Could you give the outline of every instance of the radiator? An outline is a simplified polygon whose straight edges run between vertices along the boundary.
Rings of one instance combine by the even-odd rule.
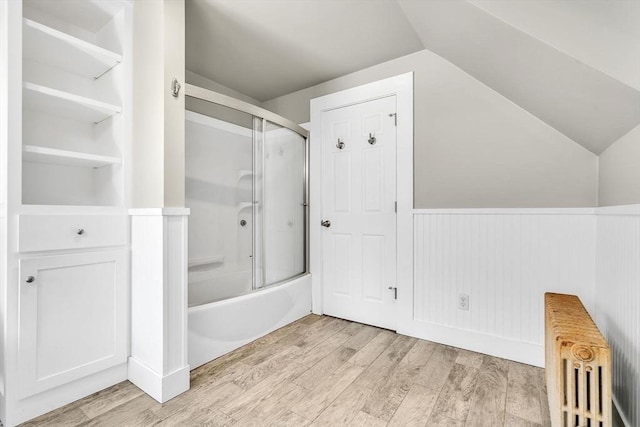
[[[611,383],[611,359],[609,346],[577,296],[551,293],[545,293],[545,364],[546,382],[552,427],[610,427],[612,422]]]

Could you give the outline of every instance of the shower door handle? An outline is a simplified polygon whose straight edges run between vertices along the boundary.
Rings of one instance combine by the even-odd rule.
[[[322,226],[328,228],[331,226],[331,222],[328,220],[322,220],[321,223]]]

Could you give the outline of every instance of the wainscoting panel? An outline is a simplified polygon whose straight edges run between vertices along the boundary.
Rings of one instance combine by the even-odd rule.
[[[601,208],[597,209],[597,260],[595,321],[611,346],[613,375],[612,381],[614,398],[619,412],[628,426],[640,426],[640,205]]]
[[[594,304],[595,254],[595,217],[592,209],[462,209],[458,210],[414,210],[414,217],[414,294],[413,333],[424,338],[442,337],[451,344],[540,366],[544,365],[543,346],[544,329],[543,296],[546,291],[574,294],[579,296],[588,310],[592,312]],[[462,294],[469,296],[469,310],[462,310],[458,306]]]

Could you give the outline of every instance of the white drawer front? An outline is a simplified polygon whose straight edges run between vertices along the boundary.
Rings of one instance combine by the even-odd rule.
[[[123,215],[20,215],[19,220],[19,229],[18,248],[19,252],[26,252],[56,250],[125,245],[127,241],[128,216]]]

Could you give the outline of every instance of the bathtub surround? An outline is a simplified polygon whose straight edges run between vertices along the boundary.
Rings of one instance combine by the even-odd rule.
[[[305,172],[306,167],[307,131],[281,117],[243,101],[187,84],[186,141],[186,204],[190,208],[188,280],[188,327],[189,365],[194,368],[308,314],[311,307],[311,277],[306,272],[306,226],[307,194]]]
[[[129,379],[153,398],[162,403],[189,389],[189,367],[187,357],[187,231],[189,208],[166,208],[162,209],[130,209],[132,224],[131,253],[132,264],[131,285],[131,348],[128,371]]]

